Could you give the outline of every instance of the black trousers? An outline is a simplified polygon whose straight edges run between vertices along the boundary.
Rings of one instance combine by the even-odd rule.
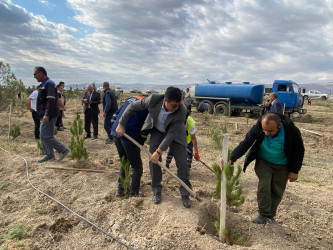
[[[87,135],[91,135],[91,124],[93,125],[93,129],[94,131],[93,135],[96,136],[98,136],[98,112],[95,111],[90,108],[87,108],[85,112],[85,133],[86,131]]]
[[[121,139],[117,137],[113,137],[114,142],[117,148],[117,149],[120,159],[121,159],[124,155],[126,159],[128,159],[132,168],[131,184],[130,189],[130,194],[133,195],[138,195],[139,193],[140,186],[140,182],[143,171],[142,161],[140,155],[140,148],[139,148],[134,144],[130,141],[126,139]],[[118,178],[118,190],[120,193],[124,191],[121,181]],[[125,173],[121,166],[119,176],[125,177]]]
[[[177,175],[188,187],[192,189],[191,184],[189,180],[189,169],[187,165],[187,161],[186,146],[178,143],[173,140],[169,146],[170,150],[173,155],[175,159],[177,170]],[[154,164],[149,160],[149,165],[152,182],[152,189],[153,193],[161,192],[162,188],[161,182],[162,180],[162,170],[158,164]],[[154,128],[150,132],[151,136],[150,141],[150,154],[154,153],[159,146],[163,139],[165,138],[166,134],[157,130],[158,129]],[[180,186],[179,189],[182,196],[188,196],[191,194],[182,186]]]
[[[33,110],[32,115],[34,122],[35,127],[34,130],[35,139],[40,139],[40,118],[38,116],[36,111],[34,111]]]
[[[62,121],[63,114],[63,110],[60,110],[60,113],[58,117],[57,118],[56,124],[54,125],[58,128],[63,127],[63,119]]]

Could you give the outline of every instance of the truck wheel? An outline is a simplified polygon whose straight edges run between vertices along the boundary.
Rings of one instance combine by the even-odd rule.
[[[319,98],[322,100],[326,100],[326,98],[327,97],[323,96]]]
[[[228,110],[227,105],[223,104],[218,104],[217,106],[216,104],[215,110],[215,114],[218,115],[228,115]]]
[[[206,105],[207,109],[207,113],[209,114],[213,114],[213,103],[209,101],[204,101],[202,102]]]

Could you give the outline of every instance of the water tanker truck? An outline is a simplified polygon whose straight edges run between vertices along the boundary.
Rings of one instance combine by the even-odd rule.
[[[202,102],[206,105],[210,114],[223,115],[228,115],[230,108],[231,113],[236,115],[244,111],[261,115],[265,113],[266,109],[263,100],[265,88],[265,85],[261,84],[252,84],[248,82],[244,82],[239,84],[235,84],[231,82],[221,83],[210,82],[207,84],[197,84],[190,87],[190,94],[194,101],[194,102],[198,104]],[[275,80],[272,87],[272,92],[277,93],[279,101],[281,102],[284,107],[284,113],[288,115],[294,114],[294,116],[307,113],[303,107],[303,98],[300,87],[296,82],[289,80]]]

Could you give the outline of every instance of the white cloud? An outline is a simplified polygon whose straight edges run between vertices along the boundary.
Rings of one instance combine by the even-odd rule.
[[[188,83],[203,82],[208,78],[219,82],[230,81],[246,81],[268,83],[282,77],[300,82],[333,81],[333,74],[328,66],[333,65],[332,36],[333,4],[329,1],[314,1],[308,0],[282,1],[249,0],[219,1],[207,0],[187,1],[131,0],[127,1],[109,0],[68,0],[68,4],[78,13],[74,18],[83,24],[91,27],[92,32],[87,33],[84,37],[76,37],[78,30],[64,23],[53,23],[43,16],[37,16],[6,0],[0,3],[0,31],[2,35],[0,42],[0,59],[11,64],[17,76],[29,84],[33,83],[32,70],[35,65],[44,65],[54,80],[61,79],[71,83],[92,82],[92,81],[164,83]]]

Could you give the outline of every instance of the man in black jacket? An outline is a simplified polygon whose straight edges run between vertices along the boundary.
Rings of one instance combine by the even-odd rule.
[[[93,139],[97,139],[98,137],[98,115],[100,111],[98,106],[101,102],[101,96],[99,92],[95,91],[92,84],[88,84],[87,86],[87,90],[84,95],[82,99],[82,103],[84,103],[85,127],[86,134],[85,138],[90,138],[91,136],[91,132],[90,127],[91,129],[91,124],[92,122],[94,132],[93,135]]]
[[[62,160],[69,152],[67,148],[54,138],[54,129],[57,118],[59,114],[59,108],[58,97],[55,83],[50,79],[48,78],[46,70],[42,67],[34,67],[34,78],[39,82],[41,82],[38,93],[37,102],[37,114],[40,121],[40,137],[45,155],[42,159],[38,160],[39,163],[45,162],[54,159],[54,148],[59,154],[58,161]]]
[[[111,120],[113,115],[118,109],[117,99],[115,93],[109,87],[109,82],[104,82],[103,85],[104,92],[103,99],[103,110],[104,124],[104,128],[108,136],[107,140],[106,138],[106,143],[109,144],[113,142],[113,141],[111,133]]]
[[[259,211],[259,216],[252,221],[259,224],[269,223],[279,225],[274,218],[278,206],[282,198],[288,179],[291,182],[296,181],[298,177],[298,173],[301,168],[304,155],[304,147],[301,135],[299,130],[289,118],[283,115],[274,113],[268,113],[259,119],[256,125],[253,126],[247,134],[245,138],[232,152],[229,164],[232,164],[243,155],[251,148],[245,160],[243,171],[245,172],[247,166],[254,160],[256,160],[255,167],[256,174],[259,180],[258,184],[257,199]]]

